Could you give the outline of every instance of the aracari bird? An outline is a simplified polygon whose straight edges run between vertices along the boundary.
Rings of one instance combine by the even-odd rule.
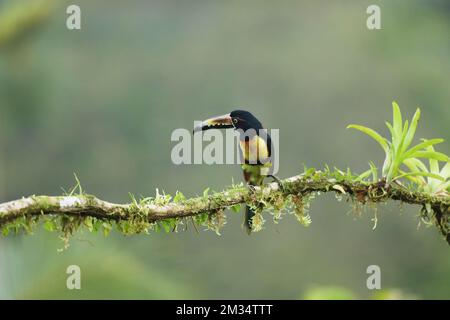
[[[272,175],[268,174],[270,167],[272,166],[271,155],[272,144],[270,135],[264,130],[260,121],[248,111],[240,110],[235,110],[228,114],[216,117],[210,118],[200,123],[194,128],[194,132],[202,131],[212,129],[229,128],[233,128],[239,132],[239,144],[244,161],[242,164],[243,173],[245,181],[250,187],[262,185],[265,177],[270,176],[279,182],[278,178]],[[252,226],[253,218],[255,213],[247,204],[245,212],[244,225],[249,235],[252,230]]]

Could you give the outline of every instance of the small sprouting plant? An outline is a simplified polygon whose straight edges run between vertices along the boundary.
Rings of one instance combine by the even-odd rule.
[[[425,181],[422,177],[429,177],[428,182],[437,183],[436,181],[445,182],[446,178],[442,176],[441,172],[435,171],[435,166],[439,161],[448,162],[450,158],[446,155],[435,151],[432,146],[443,142],[443,139],[436,139],[424,140],[416,145],[411,147],[413,141],[420,116],[420,108],[417,109],[409,125],[408,119],[403,123],[401,112],[398,105],[394,100],[393,104],[393,123],[385,122],[391,134],[391,140],[386,139],[374,130],[364,126],[352,124],[346,127],[356,129],[368,135],[378,142],[385,152],[385,159],[382,168],[382,177],[387,183],[392,182],[401,178],[408,178],[416,183],[421,183]],[[426,158],[433,162],[433,169],[428,170],[425,166],[417,165],[422,162],[417,158]],[[375,176],[375,169],[371,166],[370,172]],[[408,172],[402,170],[402,165],[408,168]],[[422,179],[413,179],[421,176]]]

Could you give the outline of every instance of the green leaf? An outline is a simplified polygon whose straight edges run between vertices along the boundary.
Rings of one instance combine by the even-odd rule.
[[[428,172],[428,171],[425,165],[419,160],[415,158],[411,158],[404,161],[403,163],[408,167],[411,172]],[[426,180],[422,177],[416,177],[412,178],[408,176],[407,177],[408,179],[419,185],[426,185]],[[425,167],[421,168],[420,166],[421,165]],[[418,162],[422,163],[419,165]],[[421,170],[424,169],[426,170]]]
[[[74,186],[69,194],[69,196],[72,196],[78,188],[78,192],[80,196],[81,195],[83,194],[83,190],[79,179],[76,173],[74,172],[73,174],[76,181],[76,185]]]
[[[419,176],[405,176],[405,178],[411,181],[415,184],[422,187],[426,185],[426,182],[424,178]],[[406,172],[400,171],[401,174],[403,174]]]
[[[368,128],[364,126],[351,124],[352,125],[348,125],[347,128],[352,128],[360,131],[368,135],[378,142],[386,153],[388,152],[388,145],[385,138],[384,138],[378,133],[372,129]]]
[[[408,120],[406,120],[404,124],[404,129],[403,129],[401,137],[396,148],[397,154],[401,154],[403,149],[404,142],[406,137],[408,125]]]
[[[438,174],[440,173],[439,166],[439,161],[432,158],[429,159],[430,172],[433,173]],[[433,146],[429,146],[425,149],[430,152],[435,152],[434,148]],[[424,141],[426,141],[425,139]]]
[[[402,117],[400,109],[398,105],[395,101],[392,102],[393,110],[393,124],[394,132],[395,136],[393,138],[393,142],[394,140],[398,141],[402,135]]]
[[[369,176],[372,172],[372,170],[370,169],[364,172],[359,175],[358,176],[356,179],[356,181],[360,181],[363,180]]]
[[[387,181],[391,181],[392,177],[396,175],[396,169],[398,169],[399,168],[395,166],[396,160],[396,156],[395,151],[393,147],[391,147],[383,165],[383,176],[386,177]]]
[[[440,172],[439,165],[439,161],[435,159],[431,158],[429,158],[429,162],[430,172],[434,174],[439,174]],[[428,178],[428,184],[429,188],[432,192],[436,192],[437,191],[437,187],[439,183],[439,181],[435,179],[431,178]],[[429,146],[425,149],[429,152],[435,152],[435,151],[433,146]],[[425,138],[424,141],[426,141]]]
[[[413,147],[406,152],[404,154],[402,158],[403,158],[403,160],[411,157],[415,157],[412,155],[416,152],[426,148],[429,146],[441,143],[445,140],[443,139],[431,139],[422,142]]]
[[[370,168],[372,175],[373,179],[373,183],[374,182],[378,181],[378,169],[372,161],[370,162],[369,163]]]
[[[382,170],[382,176],[385,177],[386,177],[392,164],[393,150],[392,148],[389,148],[389,152],[386,153],[386,155],[385,159],[383,163]]]
[[[449,161],[449,160],[448,156],[442,153],[433,151],[418,151],[411,155],[411,157],[418,158],[423,158],[434,159],[440,161],[445,161],[445,162]]]
[[[450,188],[450,181],[445,181],[447,182],[444,182],[440,184],[436,187],[436,192],[439,192]]]
[[[400,139],[398,140],[397,141],[398,145],[394,146],[395,156],[392,158],[394,158],[394,162],[393,167],[394,165],[394,170],[400,166],[403,160],[401,156],[402,154],[403,146],[404,142],[407,132],[408,125],[408,121],[406,119],[404,126],[403,132]]]
[[[347,170],[346,174],[347,178],[351,179],[352,177],[352,173],[350,168],[348,167],[347,166]]]
[[[139,205],[138,202],[135,197],[134,194],[133,194],[129,192],[128,193],[128,194],[131,200],[133,205],[137,206]]]
[[[406,135],[403,146],[403,151],[407,149],[410,145],[413,139],[417,128],[418,122],[420,118],[421,112],[419,108],[418,107],[412,119],[411,124]]]
[[[210,190],[209,186],[208,188],[206,188],[203,192],[203,197],[206,198],[207,198]]]
[[[447,162],[445,166],[442,169],[440,173],[441,176],[445,178],[445,179],[450,178],[450,162]]]
[[[420,160],[416,158],[410,158],[403,161],[403,163],[410,168],[410,170],[414,171],[418,171],[429,172],[428,169],[424,163]],[[412,166],[415,169],[411,169]]]
[[[394,137],[395,135],[394,130],[392,126],[389,122],[386,121],[385,123],[389,130],[391,134],[391,137]]]
[[[395,180],[406,177],[411,176],[424,176],[429,177],[442,181],[444,181],[444,178],[439,175],[426,172],[422,172],[414,171],[416,172],[412,172],[404,173],[400,175],[395,177],[393,180]]]
[[[304,176],[307,177],[312,175],[317,170],[313,167],[310,168],[304,171]]]

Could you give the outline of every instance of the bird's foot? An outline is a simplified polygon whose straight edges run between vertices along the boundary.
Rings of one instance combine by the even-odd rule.
[[[273,175],[269,175],[267,176],[271,178],[276,182],[277,182],[278,185],[280,189],[283,193],[286,191],[284,187],[283,183],[277,176]]]

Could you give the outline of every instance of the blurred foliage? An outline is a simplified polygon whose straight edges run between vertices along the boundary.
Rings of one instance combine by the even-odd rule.
[[[388,117],[385,106],[396,98],[406,114],[413,114],[418,104],[426,115],[417,131],[418,136],[441,136],[448,141],[448,122],[450,118],[449,11],[448,1],[378,1],[382,9],[382,31],[369,31],[365,28],[366,8],[372,1],[321,2],[313,1],[282,1],[271,3],[233,1],[219,2],[202,1],[80,0],[83,22],[81,31],[68,31],[65,27],[65,10],[56,11],[39,28],[6,53],[0,49],[0,202],[32,194],[58,194],[73,182],[71,172],[77,172],[86,189],[102,198],[117,202],[129,201],[128,192],[138,195],[151,194],[156,186],[172,194],[181,189],[189,197],[209,186],[213,191],[240,179],[239,166],[175,166],[170,161],[170,134],[175,127],[191,128],[194,120],[242,106],[256,114],[268,128],[280,128],[280,176],[289,176],[303,165],[322,167],[327,163],[361,172],[367,159],[382,162],[379,151],[365,140],[342,129],[351,121],[375,128]],[[372,297],[365,286],[366,266],[375,263],[382,267],[383,286],[413,293],[421,298],[450,298],[448,245],[432,230],[416,229],[415,207],[390,205],[378,209],[378,228],[371,233],[370,215],[346,217],[347,204],[325,199],[314,203],[313,225],[303,229],[282,218],[277,225],[268,224],[266,232],[247,237],[238,226],[241,222],[241,215],[229,215],[229,226],[223,230],[221,238],[207,232],[198,237],[192,229],[177,234],[128,237],[113,235],[108,239],[94,238],[94,248],[84,241],[75,241],[69,250],[57,254],[61,244],[53,235],[39,232],[34,236],[0,239],[0,298],[82,295],[101,297],[113,297],[160,296],[203,298],[296,298],[315,283],[342,285],[359,298]],[[68,263],[81,265],[84,281],[80,293],[62,292]],[[147,280],[156,276],[170,282],[171,292],[147,284]],[[14,1],[1,1],[0,16],[4,14]],[[449,155],[449,144],[441,143],[439,151]],[[129,269],[117,260],[130,261]],[[132,275],[146,270],[142,278]]]
[[[5,5],[0,2],[1,7],[0,16],[0,51],[17,46],[22,43],[27,41],[34,34],[48,21],[50,16],[55,10],[57,2],[54,0],[37,0],[33,1],[19,1],[12,2],[8,1]]]
[[[302,298],[306,300],[351,300],[356,299],[355,295],[349,290],[341,287],[335,287],[330,286],[326,287],[314,287],[310,289],[306,292]]]
[[[116,299],[123,298],[125,292],[128,299],[179,299],[193,297],[194,293],[184,284],[180,283],[160,270],[156,270],[147,267],[128,254],[114,251],[104,257],[101,264],[97,264],[90,260],[80,266],[81,270],[81,290],[67,290],[66,285],[66,268],[70,265],[70,261],[83,259],[79,254],[60,261],[47,270],[42,270],[37,281],[31,286],[25,286],[19,293],[16,298],[27,299],[38,297],[45,299]],[[84,274],[83,270],[90,270]]]
[[[382,290],[376,291],[372,296],[374,300],[416,300],[420,298],[420,297],[405,292],[399,289],[384,289]]]
[[[306,291],[306,293],[302,297],[302,299],[311,300],[350,300],[361,299],[350,290],[343,287],[335,286],[315,286]],[[390,289],[375,290],[373,294],[368,298],[374,300],[411,300],[418,299],[418,297],[407,293],[399,289],[390,288]]]

